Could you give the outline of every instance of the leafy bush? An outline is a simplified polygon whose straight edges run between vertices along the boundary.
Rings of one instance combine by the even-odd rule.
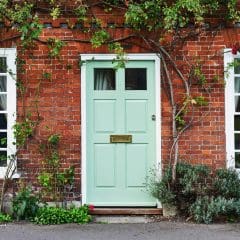
[[[237,172],[233,170],[221,169],[216,171],[216,176],[210,174],[210,170],[207,166],[201,165],[192,165],[184,163],[178,163],[176,170],[176,180],[172,181],[171,169],[167,168],[163,175],[162,179],[158,179],[154,174],[147,186],[150,193],[162,203],[166,205],[177,205],[180,214],[187,216],[191,216],[196,222],[206,223],[210,223],[218,218],[223,218],[230,221],[240,220],[240,180]]]
[[[176,203],[176,196],[172,190],[171,187],[171,169],[168,168],[164,173],[162,179],[158,178],[154,173],[150,176],[147,182],[147,189],[153,197],[154,197],[161,201],[162,204],[173,205]]]
[[[74,207],[69,209],[66,209],[54,207],[47,207],[41,208],[39,209],[37,214],[33,221],[38,224],[46,225],[57,224],[72,223],[76,223],[80,224],[83,223],[87,223],[91,221],[91,217],[89,214],[89,210],[88,206],[84,205],[83,207],[77,208]]]
[[[150,192],[152,196],[160,200],[164,204],[179,204],[182,202],[187,206],[178,206],[182,209],[188,208],[190,203],[194,202],[198,195],[203,195],[208,191],[207,185],[208,187],[207,181],[210,171],[208,167],[200,165],[194,166],[189,164],[183,163],[178,163],[176,171],[177,171],[177,180],[173,183],[171,178],[172,174],[172,170],[169,168],[166,169],[163,175],[162,179],[157,178],[155,174],[151,177],[149,182],[147,186],[148,191]]]
[[[34,218],[39,208],[39,199],[35,194],[34,195],[30,186],[22,186],[22,187],[15,197],[13,199],[13,216],[18,220],[22,220],[29,219]]]
[[[177,180],[179,184],[182,194],[193,194],[191,193],[200,194],[205,194],[208,185],[207,182],[208,177],[210,173],[210,169],[206,166],[202,165],[192,165],[184,163],[179,163],[177,166]]]
[[[207,196],[203,196],[203,197],[198,198],[194,204],[193,203],[190,209],[190,212],[196,222],[200,223],[204,223],[208,224],[214,221],[214,219],[221,216],[222,217],[226,216],[225,217],[230,220],[230,218],[239,219],[240,219],[240,200],[237,201],[232,199],[228,199],[221,197],[215,197],[217,198]]]
[[[11,216],[10,216],[6,214],[4,214],[0,212],[0,223],[11,222],[12,220]]]
[[[213,184],[216,191],[218,195],[223,196],[227,198],[240,198],[240,179],[238,174],[235,170],[227,169],[220,169],[218,170],[217,170],[215,179]]]

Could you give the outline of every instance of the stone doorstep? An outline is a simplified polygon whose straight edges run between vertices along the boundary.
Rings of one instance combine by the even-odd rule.
[[[152,215],[145,215],[141,216],[141,215],[136,216],[132,215],[128,216],[122,215],[93,215],[93,222],[96,223],[107,224],[116,223],[120,224],[119,223],[123,224],[126,223],[149,223],[154,222],[154,218],[151,218]]]
[[[158,208],[105,208],[95,207],[93,211],[92,209],[89,213],[93,215],[93,222],[98,223],[147,223],[154,222],[154,216],[157,215],[162,215],[162,209]]]

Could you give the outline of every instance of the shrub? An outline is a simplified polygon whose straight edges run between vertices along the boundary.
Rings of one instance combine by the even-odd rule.
[[[167,168],[163,175],[162,179],[157,178],[155,174],[149,178],[150,180],[147,186],[148,191],[150,192],[152,196],[158,199],[161,203],[171,205],[178,204],[180,209],[184,210],[189,207],[189,205],[195,201],[198,195],[204,195],[208,190],[208,178],[210,171],[208,167],[200,165],[194,166],[189,164],[183,163],[178,163],[176,171],[176,175],[177,177],[175,182],[173,183],[171,178],[172,172],[170,168]]]
[[[182,194],[187,195],[192,194],[196,195],[200,195],[205,194],[208,189],[208,177],[210,173],[210,169],[206,166],[202,165],[192,165],[184,163],[179,163],[177,166],[177,181],[179,185],[179,189],[180,189]]]
[[[44,207],[39,209],[36,216],[33,221],[38,224],[47,225],[57,224],[72,223],[76,223],[80,224],[83,223],[87,223],[91,221],[91,217],[89,214],[89,210],[88,206],[84,205],[84,206],[77,208],[75,207],[68,209],[53,207]]]
[[[15,197],[13,199],[13,216],[18,220],[22,220],[29,219],[34,218],[39,208],[39,199],[32,191],[31,187],[29,186],[22,186],[22,187]]]
[[[6,214],[4,214],[0,212],[0,223],[11,222],[12,220],[11,216],[10,216]]]
[[[213,183],[217,195],[218,195],[222,196],[226,198],[240,198],[240,179],[238,174],[235,170],[227,169],[220,169],[216,171],[216,176]]]
[[[184,215],[193,217],[196,222],[210,223],[216,219],[222,217],[228,220],[240,220],[240,180],[237,172],[233,170],[221,169],[216,171],[216,176],[210,174],[210,170],[207,166],[201,165],[192,165],[184,163],[178,163],[176,170],[176,180],[172,181],[171,174],[172,172],[170,168],[167,168],[163,175],[162,179],[159,179],[154,176],[150,179],[150,183],[148,183],[147,188],[154,197],[160,200],[160,202],[166,205],[176,205],[179,211],[178,212]]]
[[[164,173],[162,179],[161,179],[155,175],[157,174],[151,173],[151,175],[148,179],[147,183],[147,187],[148,193],[149,191],[151,195],[161,201],[162,204],[173,205],[176,203],[176,196],[172,190],[171,187],[171,169],[168,168]]]
[[[228,199],[221,197],[220,196],[215,198],[215,197],[204,196],[199,198],[198,198],[194,204],[190,207],[190,212],[196,222],[200,223],[204,223],[208,224],[214,221],[214,219],[215,219],[219,217],[224,217],[228,220],[235,219],[239,219],[240,217],[240,200]]]

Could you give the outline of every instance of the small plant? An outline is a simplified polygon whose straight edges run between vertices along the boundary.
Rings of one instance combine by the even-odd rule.
[[[42,77],[44,80],[51,80],[51,76],[52,78],[51,73],[47,72],[43,72]]]
[[[60,139],[60,135],[58,134],[52,134],[54,135],[50,135],[48,139],[48,142],[54,146],[58,146],[56,145],[58,144]]]
[[[61,40],[53,38],[49,38],[48,40],[48,44],[47,45],[49,49],[49,57],[52,58],[59,57],[60,52],[62,48],[67,44]]]
[[[74,11],[76,15],[79,22],[85,21],[86,20],[86,16],[88,8],[86,5],[81,5],[77,7]]]
[[[29,219],[34,218],[39,208],[39,202],[40,204],[39,197],[34,194],[30,186],[28,186],[22,185],[19,192],[17,194],[14,198],[13,201],[13,216],[18,220],[22,220]]]
[[[4,214],[0,212],[0,223],[12,222],[12,219],[10,215],[6,214]]]
[[[29,117],[27,117],[21,121],[17,122],[13,127],[14,131],[14,135],[16,139],[16,143],[14,143],[18,146],[23,146],[26,142],[29,137],[32,136],[34,129],[36,126],[36,122],[32,121]]]
[[[53,207],[48,207],[40,208],[34,220],[35,223],[45,225],[57,224],[72,223],[78,223],[78,224],[90,222],[92,218],[89,214],[89,207],[86,205],[83,206],[78,208],[74,207],[68,209]]]
[[[104,30],[98,30],[100,31],[96,31],[93,35],[91,39],[91,43],[93,47],[93,48],[97,48],[101,46],[102,44],[108,40],[110,36],[109,37],[109,33]]]

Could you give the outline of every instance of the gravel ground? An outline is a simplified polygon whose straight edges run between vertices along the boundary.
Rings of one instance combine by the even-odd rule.
[[[20,223],[0,225],[0,240],[61,240],[59,239],[68,240],[135,240],[209,240],[240,240],[240,224],[221,224],[203,225],[178,222],[172,222],[162,221],[164,222],[144,223],[126,223],[122,224],[118,223],[112,224],[94,223],[83,225],[71,224],[51,226],[42,226],[26,223]]]

